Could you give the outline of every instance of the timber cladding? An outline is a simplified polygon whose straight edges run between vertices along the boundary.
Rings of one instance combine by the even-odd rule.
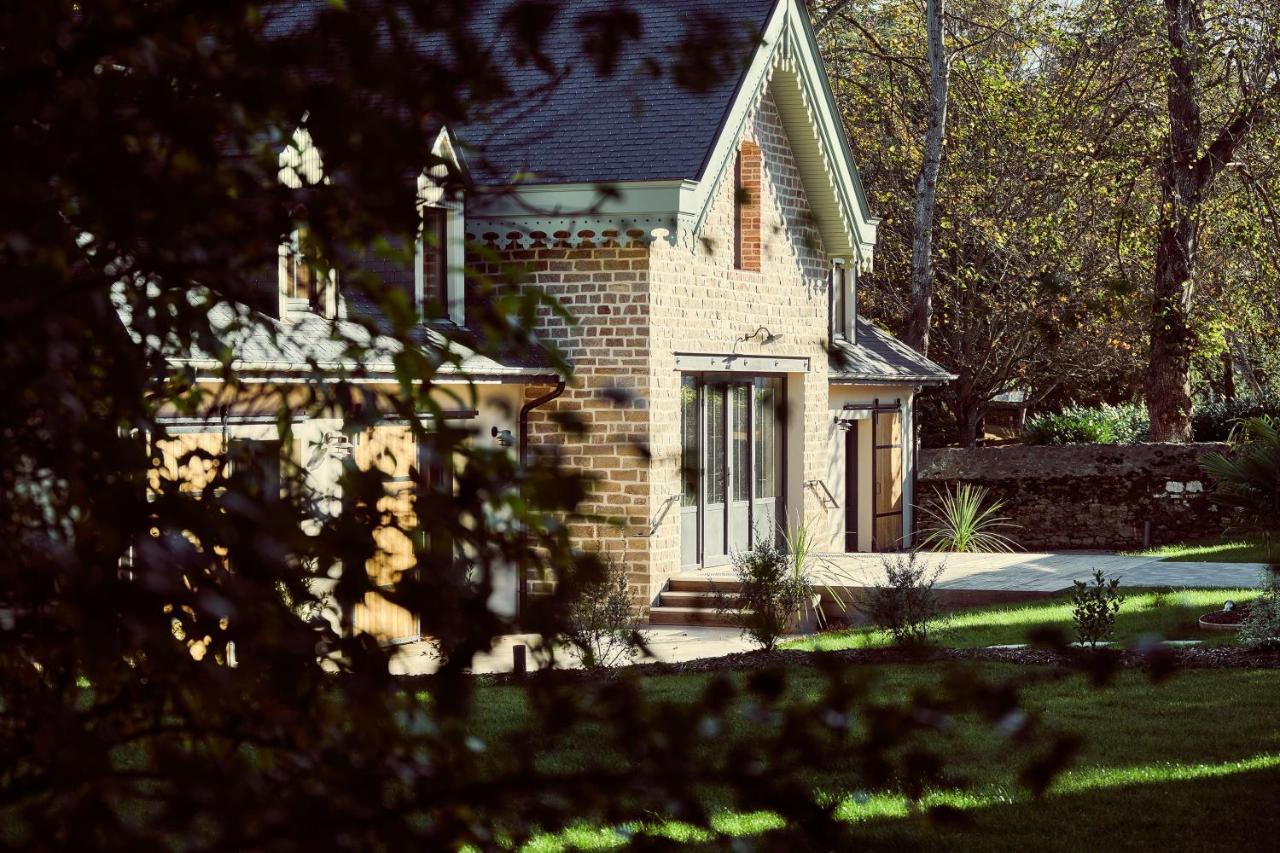
[[[1086,445],[924,449],[920,457],[918,502],[926,506],[936,492],[962,482],[987,488],[991,498],[1003,501],[1002,514],[1019,526],[1008,535],[1025,549],[1130,549],[1142,546],[1148,522],[1151,545],[1158,545],[1221,535],[1232,520],[1211,498],[1213,483],[1199,468],[1198,461],[1205,453],[1226,451],[1224,444],[1146,444],[1129,446]]]

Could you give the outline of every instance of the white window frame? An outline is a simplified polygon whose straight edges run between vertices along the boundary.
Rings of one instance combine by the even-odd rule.
[[[830,325],[832,338],[854,343],[856,336],[856,299],[857,265],[846,259],[832,259],[830,275],[831,293]],[[843,307],[842,317],[838,315]]]
[[[332,320],[337,314],[337,272],[332,269],[323,275],[318,272],[315,286],[320,289],[314,301],[291,297],[291,265],[295,275],[298,264],[306,263],[306,254],[301,250],[299,229],[290,232],[289,240],[279,246],[277,292],[279,304],[278,315],[283,322],[300,313],[315,313]]]
[[[418,178],[418,200],[419,228],[415,243],[415,304],[420,317],[425,322],[446,319],[459,326],[465,324],[464,272],[465,256],[465,211],[462,199],[444,199],[442,190],[431,176],[425,173]],[[422,225],[426,208],[445,209],[446,316],[428,318],[425,313],[425,241]],[[443,171],[443,165],[432,171]]]

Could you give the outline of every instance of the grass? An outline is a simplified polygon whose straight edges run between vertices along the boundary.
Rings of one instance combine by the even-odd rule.
[[[1270,849],[1280,828],[1280,729],[1274,725],[1274,697],[1280,694],[1280,670],[1193,670],[1156,685],[1139,672],[1124,672],[1113,686],[1098,691],[1077,675],[1024,688],[1024,705],[1046,725],[1083,735],[1084,747],[1068,771],[1056,779],[1044,799],[1033,800],[1017,782],[1017,771],[1028,756],[1026,749],[991,727],[970,720],[941,736],[952,773],[925,799],[925,805],[946,805],[958,810],[969,825],[955,828],[931,823],[904,798],[890,790],[863,791],[853,772],[816,776],[809,781],[818,795],[838,804],[838,813],[858,837],[859,849],[919,849],[959,851],[1213,849]],[[696,846],[714,841],[702,830],[655,815],[646,822],[616,829],[599,825],[586,816],[569,830],[537,839],[530,850],[615,849],[636,833]],[[761,846],[805,849],[802,831],[769,812],[734,810],[730,802],[709,795],[714,827],[722,833],[756,840]],[[505,685],[480,689],[473,736],[491,744],[516,731],[530,712],[525,691]],[[550,770],[575,770],[616,761],[591,731],[576,731],[539,751],[539,763]],[[947,675],[940,664],[876,668],[876,697],[891,702],[934,687]],[[653,676],[643,682],[649,698],[679,706],[695,702],[707,682],[706,675]],[[821,677],[806,668],[792,668],[785,701],[806,701],[821,696]],[[1026,671],[1008,665],[990,664],[973,669],[981,677],[1002,681]],[[749,736],[753,726],[769,725],[744,708],[735,718],[734,728]],[[703,741],[695,750],[714,749]]]
[[[1126,597],[1116,621],[1116,642],[1127,643],[1152,637],[1176,640],[1200,640],[1209,644],[1234,643],[1234,634],[1199,629],[1198,618],[1206,613],[1220,609],[1227,599],[1243,603],[1257,597],[1258,589],[1196,589],[1168,590],[1129,588],[1122,590]],[[1040,628],[1054,628],[1073,640],[1074,627],[1070,594],[1064,593],[1053,597],[1027,603],[951,611],[945,614],[930,638],[933,643],[953,647],[983,647],[1027,642],[1029,633]],[[870,626],[822,633],[786,643],[783,647],[806,650],[837,650],[889,646],[892,641],[888,633]]]
[[[1166,562],[1176,562],[1265,563],[1280,559],[1280,542],[1273,542],[1270,555],[1261,536],[1238,536],[1196,540],[1138,551],[1126,552],[1124,556],[1137,556],[1157,558]]]

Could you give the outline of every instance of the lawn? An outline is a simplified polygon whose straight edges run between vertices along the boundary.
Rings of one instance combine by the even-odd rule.
[[[1260,536],[1236,536],[1230,537],[1196,540],[1176,544],[1160,546],[1142,551],[1126,552],[1125,556],[1141,556],[1158,558],[1166,562],[1214,562],[1231,563],[1252,562],[1267,563],[1274,559],[1280,561],[1280,542],[1273,543],[1269,556],[1266,544]]]
[[[1234,634],[1204,631],[1198,627],[1198,618],[1208,612],[1221,609],[1226,600],[1249,601],[1259,594],[1257,589],[1200,589],[1162,590],[1129,588],[1116,623],[1116,642],[1127,643],[1154,637],[1178,640],[1194,639],[1213,644],[1234,642]],[[945,614],[931,637],[935,643],[953,647],[983,647],[1027,642],[1029,632],[1039,628],[1055,628],[1073,640],[1073,618],[1069,592],[1027,603],[952,611]],[[832,650],[881,647],[892,644],[887,632],[869,627],[864,627],[823,633],[787,643],[787,647],[808,650]]]
[[[1024,704],[1049,726],[1083,735],[1084,747],[1069,770],[1055,781],[1045,798],[1033,801],[1015,780],[1025,750],[1000,732],[971,721],[939,736],[954,772],[925,801],[953,806],[968,820],[968,826],[945,828],[927,822],[893,791],[861,792],[853,775],[826,774],[810,779],[812,788],[839,805],[839,814],[865,842],[860,849],[915,849],[987,851],[1196,849],[1271,850],[1280,828],[1280,728],[1275,723],[1275,697],[1280,695],[1280,670],[1188,670],[1156,685],[1137,672],[1125,672],[1112,687],[1098,690],[1078,676],[1036,684],[1024,690]],[[479,693],[473,733],[479,741],[493,744],[515,730],[529,712],[521,687],[484,687]],[[709,794],[715,827],[726,834],[747,836],[771,847],[805,848],[803,834],[771,813],[737,813]],[[540,763],[550,770],[578,769],[614,760],[590,731],[579,731],[540,751]],[[877,696],[888,702],[936,686],[946,674],[940,664],[923,664],[876,668]],[[533,843],[531,850],[605,849],[622,845],[624,834],[586,822],[574,829]],[[645,678],[644,689],[651,698],[678,706],[693,702],[706,684],[706,675],[674,675]],[[639,832],[695,844],[709,840],[694,829],[655,817],[648,824],[623,827],[628,834]],[[802,701],[820,696],[820,676],[804,667],[792,668],[786,701]],[[987,664],[972,671],[989,679],[1009,679],[1027,671],[1007,664]],[[766,724],[743,708],[733,724],[747,733]]]

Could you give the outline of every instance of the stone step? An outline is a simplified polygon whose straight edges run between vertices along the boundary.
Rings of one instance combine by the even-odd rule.
[[[650,624],[736,627],[733,614],[729,612],[720,612],[714,609],[685,607],[677,607],[657,606],[650,609]]]
[[[675,590],[666,589],[659,594],[659,605],[666,607],[696,608],[718,610],[722,603],[731,607],[735,605],[740,596],[735,592],[722,592]]]
[[[717,592],[727,594],[741,592],[741,585],[737,580],[723,579],[713,579],[701,576],[683,575],[685,576],[675,576],[669,579],[666,590],[674,592]]]

